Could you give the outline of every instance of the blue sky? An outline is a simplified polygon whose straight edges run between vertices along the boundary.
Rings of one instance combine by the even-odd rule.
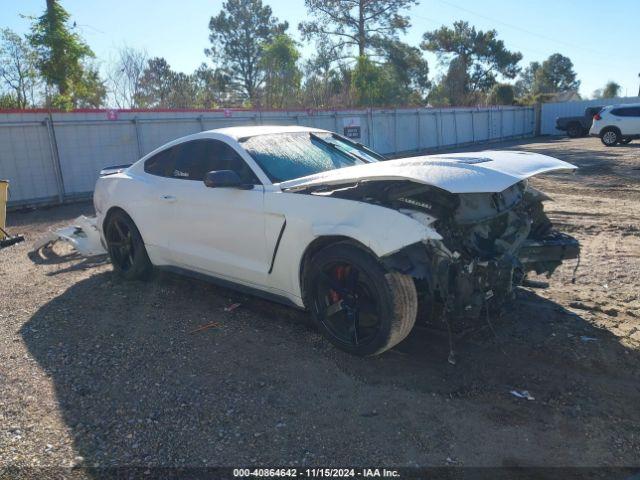
[[[622,94],[637,95],[640,78],[640,5],[637,0],[540,0],[530,1],[508,0],[423,0],[409,11],[413,24],[403,41],[418,45],[424,32],[459,19],[467,20],[480,29],[496,29],[508,48],[523,53],[522,67],[535,60],[542,60],[556,51],[570,57],[582,82],[581,94],[589,96],[609,80],[614,80],[622,86]],[[61,0],[104,67],[122,45],[145,49],[153,56],[164,56],[175,70],[190,72],[207,59],[202,51],[208,46],[208,19],[222,8],[222,0]],[[28,31],[29,21],[19,15],[39,15],[44,8],[45,0],[0,0],[0,28],[9,27],[21,33]],[[262,0],[272,6],[275,16],[290,23],[290,33],[298,39],[297,24],[308,16],[302,0]],[[431,76],[437,75],[439,68],[435,56],[428,54]],[[303,55],[310,56],[313,52],[312,45],[303,45]]]

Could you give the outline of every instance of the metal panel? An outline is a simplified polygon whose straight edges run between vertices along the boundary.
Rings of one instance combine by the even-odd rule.
[[[620,97],[622,98],[588,100],[582,101],[577,101],[553,103],[546,103],[541,105],[541,134],[550,135],[565,135],[565,132],[558,130],[555,127],[557,117],[574,116],[578,116],[582,115],[587,107],[600,105],[602,106],[631,103],[640,103],[640,97]]]
[[[132,122],[118,122],[82,124],[75,123],[55,122],[55,128],[65,193],[69,196],[85,193],[92,192],[100,170],[106,166],[133,163],[138,159],[138,150],[135,126]]]
[[[45,202],[49,203],[58,201],[58,186],[48,137],[47,126],[42,122],[24,121],[10,124],[6,123],[0,130],[0,179],[6,179],[10,181],[9,206],[21,205],[33,202]],[[38,119],[42,120],[41,113]]]

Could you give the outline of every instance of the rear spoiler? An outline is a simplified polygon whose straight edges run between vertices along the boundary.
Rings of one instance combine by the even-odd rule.
[[[99,174],[101,176],[106,176],[115,174],[123,172],[125,170],[133,164],[122,164],[124,165],[109,166],[102,169]]]

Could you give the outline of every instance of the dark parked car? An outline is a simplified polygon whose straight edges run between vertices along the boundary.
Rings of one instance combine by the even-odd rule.
[[[587,135],[592,124],[593,116],[600,112],[603,107],[601,106],[592,106],[585,109],[584,115],[580,116],[564,117],[558,117],[556,120],[556,128],[559,130],[566,131],[569,137],[573,138],[585,136]]]

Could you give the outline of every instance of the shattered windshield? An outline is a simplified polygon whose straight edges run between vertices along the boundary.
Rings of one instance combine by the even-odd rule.
[[[277,134],[259,135],[240,140],[242,145],[273,183],[277,183],[330,170],[373,162],[377,161],[374,153],[358,148],[357,144],[352,144],[326,132],[298,132]]]

